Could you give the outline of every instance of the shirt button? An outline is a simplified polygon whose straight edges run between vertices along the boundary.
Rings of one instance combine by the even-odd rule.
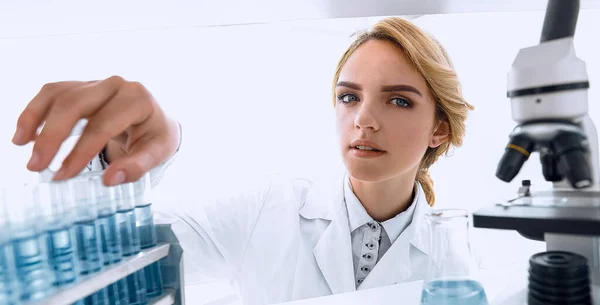
[[[368,261],[371,261],[373,259],[373,255],[371,254],[364,254],[363,257],[364,258]]]
[[[364,245],[368,248],[368,249],[373,250],[375,246],[375,244],[371,242],[368,243]]]
[[[363,272],[368,273],[370,272],[370,268],[367,266],[363,266],[361,269]]]
[[[358,281],[358,284],[360,284],[365,280],[363,279],[358,279],[357,283]]]
[[[374,231],[377,231],[378,227],[378,225],[374,223],[369,223],[369,227]]]

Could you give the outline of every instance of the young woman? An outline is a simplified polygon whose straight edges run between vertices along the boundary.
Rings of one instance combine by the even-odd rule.
[[[379,21],[372,29],[358,35],[341,59],[334,76],[333,89],[340,151],[348,173],[330,188],[315,185],[302,179],[274,179],[229,198],[187,207],[168,207],[168,213],[183,220],[175,229],[184,248],[187,272],[217,277],[235,277],[245,304],[266,304],[370,288],[423,278],[430,249],[424,215],[435,202],[433,187],[428,168],[453,146],[461,146],[468,111],[473,108],[462,97],[460,84],[449,58],[442,47],[436,40],[408,21],[396,17]],[[105,167],[104,183],[111,185],[135,181],[152,169],[154,177],[175,154],[180,144],[180,129],[178,124],[166,116],[143,85],[114,76],[103,81],[85,82],[64,82],[45,85],[21,114],[13,142],[19,146],[35,140],[34,150],[27,168],[36,171],[45,169],[78,119],[87,118],[89,122],[82,136],[56,176],[56,180],[67,179],[77,174],[92,160],[92,168]],[[45,120],[46,126],[37,137],[36,130]]]

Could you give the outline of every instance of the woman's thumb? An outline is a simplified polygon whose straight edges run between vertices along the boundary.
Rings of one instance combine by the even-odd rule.
[[[132,152],[121,157],[111,162],[104,175],[104,184],[109,186],[138,181],[142,176],[168,159],[171,154],[165,146],[165,140],[160,137],[156,137],[147,140],[141,143],[136,143],[135,147],[130,148]]]

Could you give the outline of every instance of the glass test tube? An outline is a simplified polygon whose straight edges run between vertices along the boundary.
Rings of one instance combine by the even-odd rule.
[[[140,252],[140,238],[136,223],[134,188],[132,183],[126,183],[118,186],[115,192],[115,197],[117,204],[117,222],[121,236],[123,255],[126,257],[135,255]],[[127,276],[126,280],[128,285],[129,301],[130,305],[140,305],[147,304],[145,275],[143,269]]]
[[[75,229],[77,241],[77,250],[79,261],[81,276],[91,275],[101,271],[104,265],[103,261],[101,239],[99,222],[94,191],[88,178],[86,177],[78,177],[73,179],[69,180],[68,185],[75,208]],[[103,305],[108,304],[108,292],[106,287],[84,298],[85,305]]]
[[[155,229],[152,211],[151,188],[150,174],[146,174],[139,180],[134,183],[135,201],[135,209],[137,224],[140,236],[140,244],[142,249],[150,248],[157,245],[157,237]],[[146,277],[147,297],[155,297],[161,294],[163,289],[162,276],[160,266],[160,262],[155,262],[144,268],[144,272]]]
[[[37,192],[35,186],[28,185],[12,188],[7,190],[5,198],[6,200],[7,214],[10,221],[10,239],[20,294],[21,301],[35,301],[40,300],[54,293],[54,274],[49,264],[48,258],[47,239],[47,233],[42,220],[37,206],[39,202],[36,198]]]
[[[108,187],[103,184],[102,179],[102,173],[89,173],[88,177],[94,192],[100,230],[101,241],[104,266],[120,263],[123,257],[121,235],[117,223],[117,214],[115,193],[119,187]],[[128,294],[127,284],[125,279],[121,279],[115,283],[108,286],[108,295],[110,304],[117,304],[121,305],[128,304],[129,297]]]

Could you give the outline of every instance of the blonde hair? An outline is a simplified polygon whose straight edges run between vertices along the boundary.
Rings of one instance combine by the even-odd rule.
[[[433,182],[429,173],[430,166],[437,161],[438,157],[445,154],[449,154],[451,146],[458,147],[462,145],[468,111],[475,109],[463,97],[460,83],[450,58],[441,44],[431,36],[412,23],[401,18],[394,17],[384,19],[375,24],[370,30],[359,33],[343,55],[338,64],[333,81],[333,102],[335,107],[336,103],[335,88],[344,65],[356,49],[366,42],[372,39],[378,39],[392,42],[397,45],[406,57],[424,78],[436,103],[436,119],[447,122],[449,126],[449,137],[447,141],[435,148],[428,147],[422,159],[416,179],[421,185],[424,191],[428,204],[433,207],[435,200]]]

